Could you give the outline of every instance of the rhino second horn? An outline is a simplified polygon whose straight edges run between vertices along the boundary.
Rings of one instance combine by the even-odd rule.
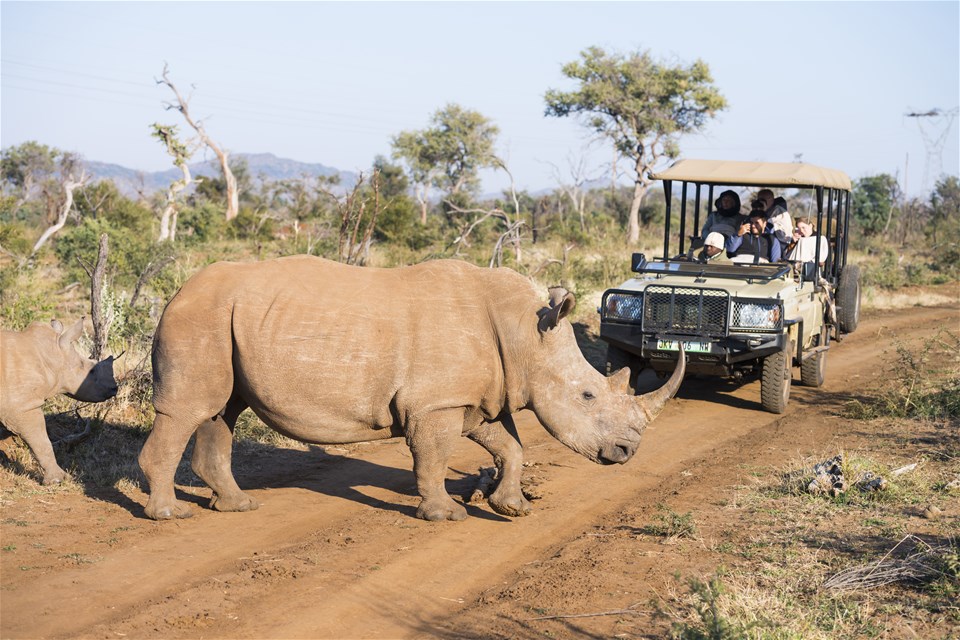
[[[656,390],[640,396],[638,399],[649,421],[658,415],[665,405],[668,400],[673,397],[679,388],[685,374],[686,359],[682,344],[679,347],[678,363],[670,379],[663,386]]]

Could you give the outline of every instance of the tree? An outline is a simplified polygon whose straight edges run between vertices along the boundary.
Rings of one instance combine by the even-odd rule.
[[[165,147],[168,153],[174,160],[174,165],[181,170],[182,178],[173,182],[168,188],[163,210],[161,214],[160,229],[158,242],[168,241],[173,242],[175,239],[180,193],[193,182],[188,163],[191,154],[186,145],[178,139],[176,126],[153,123],[152,128],[152,136],[158,139]]]
[[[4,191],[12,191],[16,199],[13,209],[18,210],[40,190],[44,182],[56,174],[58,158],[63,154],[59,151],[31,140],[19,145],[4,149],[0,158],[0,174],[3,180]]]
[[[478,112],[465,109],[455,104],[449,104],[432,115],[430,128],[399,133],[392,141],[394,158],[404,161],[409,169],[411,180],[417,185],[416,192],[421,208],[421,222],[425,224],[428,204],[428,193],[431,186],[444,190],[448,198],[463,194],[468,196],[474,194],[479,186],[479,169],[500,165],[494,150],[499,129],[488,119]]]
[[[956,176],[947,176],[938,181],[930,197],[931,216],[929,226],[932,241],[933,265],[939,270],[955,277],[960,274],[960,182]]]
[[[889,174],[880,174],[861,178],[854,183],[852,195],[852,214],[866,236],[872,236],[880,234],[888,228],[894,212],[894,205],[899,197],[899,188],[896,179]]]
[[[156,80],[157,84],[164,84],[173,92],[176,99],[176,104],[170,103],[163,103],[167,110],[174,109],[180,112],[186,121],[197,134],[203,144],[210,148],[218,158],[226,186],[227,205],[226,214],[226,220],[230,221],[238,215],[239,209],[239,192],[236,180],[229,164],[228,154],[209,137],[205,130],[202,121],[197,121],[192,118],[189,111],[189,101],[183,98],[179,91],[169,78],[167,65],[165,64],[161,80]]]
[[[65,226],[67,219],[73,208],[75,191],[88,183],[88,176],[79,158],[73,154],[59,152],[59,187],[63,192],[62,200],[59,201],[55,219],[52,223],[41,235],[31,250],[31,256],[35,255],[39,250],[51,237]]]
[[[576,115],[602,137],[612,140],[618,152],[632,161],[635,174],[633,198],[628,218],[627,241],[635,245],[639,240],[639,214],[642,200],[650,185],[648,174],[664,158],[675,158],[679,152],[679,136],[703,129],[709,119],[728,106],[726,100],[715,86],[707,64],[699,59],[687,67],[654,60],[648,51],[640,51],[629,54],[609,53],[598,47],[591,47],[581,53],[581,60],[566,64],[562,70],[565,76],[580,83],[574,91],[548,90],[545,95],[546,106],[545,115],[557,117]]]
[[[930,197],[931,216],[930,227],[932,241],[935,250],[941,238],[946,238],[948,242],[956,243],[960,234],[960,181],[957,176],[945,176],[938,181]]]
[[[568,178],[564,178],[556,165],[551,163],[553,177],[562,192],[570,201],[579,218],[580,230],[586,231],[585,211],[586,205],[587,183],[596,179],[596,177],[588,175],[585,154],[575,157],[571,154],[567,155]],[[563,212],[562,201],[559,201],[558,206],[561,225],[563,222]]]

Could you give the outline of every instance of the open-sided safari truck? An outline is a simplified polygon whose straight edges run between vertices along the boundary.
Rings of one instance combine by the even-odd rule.
[[[643,254],[633,253],[632,270],[636,275],[617,288],[604,292],[601,305],[601,338],[608,343],[607,371],[629,367],[634,375],[649,367],[661,374],[675,368],[681,342],[688,357],[687,372],[732,377],[761,376],[761,406],[774,413],[783,413],[789,400],[793,367],[799,367],[802,384],[815,387],[822,386],[830,343],[857,328],[860,309],[860,271],[856,265],[847,265],[851,193],[851,181],[845,173],[806,164],[684,160],[650,177],[662,181],[666,203],[663,256],[647,259]],[[711,209],[716,187],[785,190],[812,189],[816,212],[815,233],[826,236],[828,242],[815,241],[816,258],[806,263],[745,264],[702,262],[695,257],[702,223]],[[678,251],[671,251],[671,210],[677,189],[680,202]],[[820,255],[822,246],[830,246],[826,256]]]

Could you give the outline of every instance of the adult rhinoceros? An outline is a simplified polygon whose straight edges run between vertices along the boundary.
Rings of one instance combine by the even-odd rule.
[[[546,304],[529,281],[510,269],[483,269],[459,261],[436,261],[395,269],[362,268],[301,256],[248,264],[216,263],[193,276],[170,301],[159,323],[153,349],[155,425],[138,458],[151,488],[145,514],[158,519],[190,516],[190,507],[174,497],[174,473],[190,436],[197,433],[191,467],[214,491],[210,506],[223,512],[257,509],[257,502],[240,490],[230,470],[232,433],[238,415],[248,406],[270,427],[293,439],[320,444],[361,442],[403,436],[412,451],[417,487],[422,499],[416,515],[429,520],[464,519],[467,511],[447,494],[444,485],[447,462],[458,437],[464,434],[492,453],[502,478],[489,502],[497,512],[522,516],[531,509],[520,490],[522,449],[509,414],[528,407],[555,438],[583,456],[598,463],[624,463],[634,454],[645,427],[677,390],[685,370],[682,363],[665,386],[641,397],[628,393],[628,370],[606,379],[587,363],[577,345],[571,324],[563,318],[575,307],[574,295],[555,288]]]

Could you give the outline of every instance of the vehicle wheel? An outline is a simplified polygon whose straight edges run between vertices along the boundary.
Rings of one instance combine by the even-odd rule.
[[[775,414],[781,414],[785,412],[789,399],[791,384],[791,374],[790,357],[791,353],[789,348],[766,357],[763,361],[761,380],[761,403],[764,409]]]
[[[822,351],[805,360],[801,364],[801,373],[800,377],[802,385],[812,387],[822,387],[825,377],[826,361],[827,351]],[[821,346],[823,334],[821,334],[814,346]]]
[[[630,387],[632,391],[636,391],[636,385],[637,377],[643,368],[643,360],[613,345],[608,345],[607,350],[605,373],[608,377],[626,366],[631,370]]]
[[[851,333],[855,331],[859,322],[861,295],[860,270],[858,265],[847,265],[843,270],[840,276],[836,299],[838,308],[837,313],[840,329],[845,333]]]

